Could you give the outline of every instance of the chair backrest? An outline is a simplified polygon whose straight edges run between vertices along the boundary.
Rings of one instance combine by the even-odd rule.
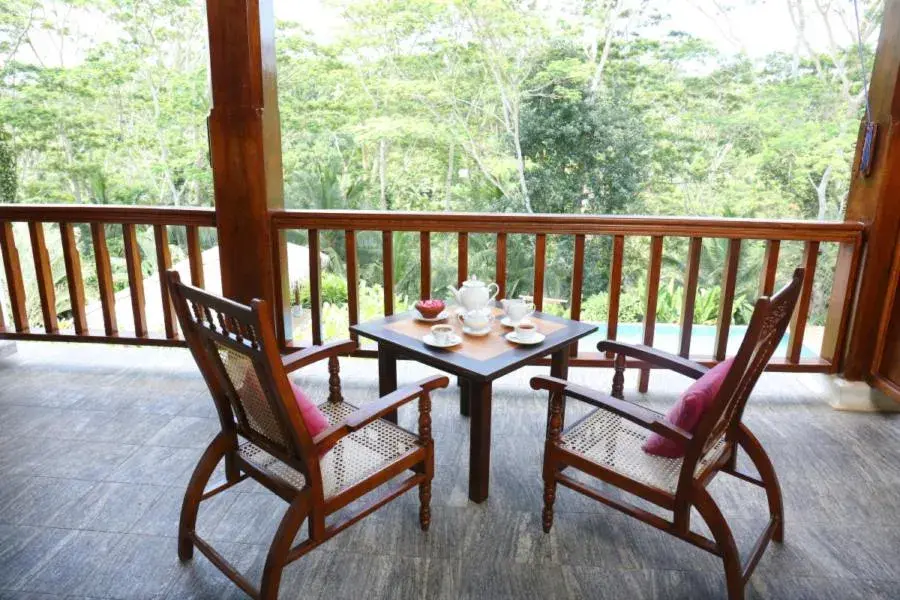
[[[289,381],[283,367],[274,330],[274,320],[267,304],[261,300],[254,300],[249,307],[211,294],[181,282],[179,274],[172,269],[168,274],[169,289],[184,335],[214,399],[223,429],[237,434],[306,475],[310,475],[309,468],[315,453],[312,439],[305,427],[291,390]]]
[[[712,407],[702,418],[686,451],[682,475],[685,480],[694,477],[697,462],[717,450],[723,439],[726,443],[734,441],[749,396],[780,342],[790,322],[799,296],[804,276],[804,269],[797,268],[790,282],[772,297],[762,297],[757,301],[744,338]]]

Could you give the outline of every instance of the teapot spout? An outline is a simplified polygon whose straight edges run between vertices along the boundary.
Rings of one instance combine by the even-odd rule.
[[[453,299],[458,303],[462,303],[460,301],[459,295],[460,293],[458,289],[452,285],[448,285],[447,288],[452,294]]]

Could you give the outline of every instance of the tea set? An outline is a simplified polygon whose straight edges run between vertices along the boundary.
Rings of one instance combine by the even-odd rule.
[[[452,316],[460,323],[463,334],[474,337],[483,337],[490,333],[495,319],[491,306],[499,292],[499,286],[495,283],[486,284],[473,275],[458,289],[453,286],[448,286],[459,306],[455,312],[449,312],[441,300],[426,300],[416,303],[416,319],[423,322],[441,322]],[[531,345],[540,343],[546,338],[528,318],[535,310],[534,304],[520,299],[503,299],[500,303],[504,313],[500,324],[513,330],[503,336],[513,344]],[[448,348],[462,343],[463,339],[450,324],[440,323],[432,326],[430,333],[423,336],[423,342],[428,345],[440,348]]]

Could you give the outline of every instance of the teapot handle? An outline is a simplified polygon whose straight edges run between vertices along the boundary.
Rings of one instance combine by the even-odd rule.
[[[490,295],[489,296],[489,301],[494,301],[499,292],[499,286],[497,283],[493,282],[488,285],[488,289],[489,295],[490,293],[490,289],[492,285],[495,289],[494,293]]]

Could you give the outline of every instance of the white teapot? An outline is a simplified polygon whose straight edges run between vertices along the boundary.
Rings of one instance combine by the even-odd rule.
[[[453,293],[456,300],[467,312],[482,310],[487,308],[488,304],[495,299],[499,291],[499,286],[495,283],[486,284],[478,279],[474,274],[470,279],[463,282],[461,289],[457,290],[454,286],[448,286]],[[492,285],[494,289],[493,294],[490,292]]]

